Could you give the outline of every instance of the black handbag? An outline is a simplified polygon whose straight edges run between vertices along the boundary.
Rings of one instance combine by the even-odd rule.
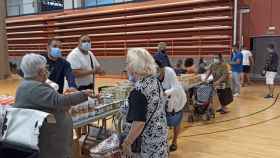
[[[233,102],[233,96],[231,88],[226,88],[224,89],[217,89],[217,93],[220,103],[222,106],[226,106]]]
[[[146,127],[149,123],[153,117],[159,106],[159,101],[156,107],[152,113],[150,117],[146,123],[145,124],[143,129],[141,133],[136,139],[131,146],[131,151],[134,153],[140,153],[141,151],[142,139],[142,135]],[[120,142],[120,146],[122,145],[127,136],[126,134],[122,133],[119,136]],[[160,86],[159,81],[157,81],[159,94],[159,99],[160,97]]]

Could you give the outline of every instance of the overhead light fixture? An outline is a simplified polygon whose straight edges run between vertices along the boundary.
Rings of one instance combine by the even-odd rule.
[[[272,31],[276,30],[276,26],[270,26],[269,25],[268,30]]]

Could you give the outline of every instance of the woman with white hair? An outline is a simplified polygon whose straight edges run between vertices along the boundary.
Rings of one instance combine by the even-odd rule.
[[[167,158],[168,156],[167,134],[168,134],[165,109],[165,103],[163,94],[163,90],[156,76],[156,66],[155,62],[153,58],[148,51],[142,48],[134,48],[128,50],[127,59],[127,68],[128,74],[135,82],[136,80],[134,90],[130,93],[129,100],[129,105],[128,112],[126,118],[126,122],[124,126],[124,134],[127,135],[122,145],[123,151],[128,154],[135,158]],[[140,139],[140,151],[137,147],[135,151],[135,144],[139,143]]]
[[[67,95],[63,95],[59,94],[56,90],[46,83],[48,76],[46,61],[45,57],[37,54],[26,54],[22,59],[20,67],[24,75],[24,78],[17,90],[16,95],[16,100],[15,107],[22,108],[33,109],[43,111],[54,115],[56,122],[55,124],[50,124],[44,123],[43,127],[41,128],[39,140],[39,147],[40,149],[39,158],[70,158],[72,154],[72,143],[73,135],[72,131],[73,129],[73,125],[71,117],[68,112],[69,108],[74,105],[76,105],[87,100],[88,96],[92,96],[92,91],[88,90],[77,92]]]

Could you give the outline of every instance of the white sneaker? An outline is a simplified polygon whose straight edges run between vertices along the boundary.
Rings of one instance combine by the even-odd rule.
[[[239,93],[236,93],[232,96],[237,97],[241,96],[240,95]]]

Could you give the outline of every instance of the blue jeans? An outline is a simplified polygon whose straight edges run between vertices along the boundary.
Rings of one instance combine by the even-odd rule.
[[[232,89],[234,94],[237,93],[241,94],[240,93],[240,74],[242,73],[238,72],[232,72]]]

